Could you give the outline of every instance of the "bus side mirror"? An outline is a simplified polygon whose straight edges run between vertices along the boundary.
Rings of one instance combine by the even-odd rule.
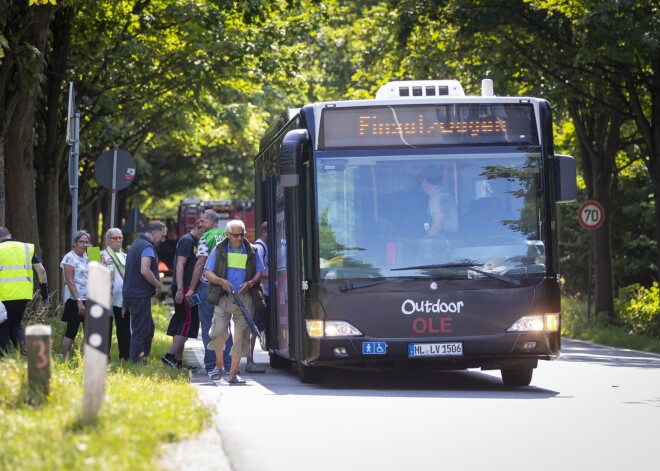
[[[284,137],[281,146],[280,173],[280,180],[283,187],[293,187],[298,186],[302,167],[302,158],[304,147],[309,140],[309,135],[307,130],[301,129],[297,129],[288,132]]]
[[[555,185],[555,197],[557,203],[565,203],[575,201],[577,197],[576,170],[575,159],[571,156],[567,155],[555,154],[554,159]]]

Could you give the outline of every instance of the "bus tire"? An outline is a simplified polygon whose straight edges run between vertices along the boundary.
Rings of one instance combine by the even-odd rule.
[[[274,369],[289,369],[293,363],[289,360],[281,357],[274,353],[269,352],[269,359],[270,367]]]
[[[527,386],[530,384],[533,374],[533,368],[512,368],[510,369],[502,369],[501,373],[503,384],[510,386]]]
[[[322,382],[323,378],[324,368],[320,367],[314,367],[306,366],[298,362],[297,368],[298,376],[300,382],[304,384],[314,384]]]

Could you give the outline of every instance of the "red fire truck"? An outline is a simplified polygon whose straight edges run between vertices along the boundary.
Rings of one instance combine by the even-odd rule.
[[[211,209],[215,211],[220,216],[219,227],[224,228],[227,222],[234,219],[239,219],[243,221],[246,227],[246,235],[248,241],[253,242],[256,240],[255,233],[255,225],[254,200],[213,200],[205,201],[195,198],[184,198],[179,205],[178,220],[178,236],[180,237],[189,232],[192,228],[194,223],[199,217],[204,210]]]
[[[179,205],[177,221],[167,220],[168,231],[166,240],[156,248],[159,259],[159,273],[161,282],[162,298],[169,296],[174,266],[176,244],[180,238],[191,230],[195,222],[204,210],[213,209],[220,217],[218,227],[225,228],[227,222],[234,219],[239,219],[243,221],[246,227],[246,236],[248,241],[252,242],[256,240],[254,204],[254,200],[215,200],[203,201],[197,198],[184,198]]]

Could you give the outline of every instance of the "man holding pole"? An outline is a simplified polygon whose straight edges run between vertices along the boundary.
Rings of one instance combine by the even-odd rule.
[[[215,350],[216,356],[216,368],[212,371],[211,379],[219,381],[223,372],[223,354],[232,319],[234,324],[234,344],[231,350],[231,364],[227,382],[232,385],[245,384],[245,380],[238,376],[238,369],[241,357],[247,357],[250,353],[250,326],[239,309],[242,304],[250,317],[254,316],[254,306],[265,306],[260,284],[262,273],[265,269],[262,260],[257,254],[256,248],[245,239],[245,224],[240,220],[234,220],[227,223],[227,238],[220,242],[210,254],[207,260],[204,273],[209,282],[222,288],[216,307],[209,335],[211,339],[207,348]],[[235,302],[232,293],[236,293],[240,301],[240,304]]]

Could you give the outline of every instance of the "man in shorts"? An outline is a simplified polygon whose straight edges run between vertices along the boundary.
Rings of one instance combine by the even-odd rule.
[[[191,231],[179,240],[176,247],[173,280],[171,287],[174,304],[174,314],[170,321],[166,334],[173,337],[172,343],[168,353],[160,359],[163,365],[173,368],[183,368],[183,352],[187,338],[197,338],[199,330],[199,324],[198,305],[190,302],[185,297],[189,288],[197,258],[196,254],[198,242],[203,232],[203,224],[198,220]]]
[[[210,339],[208,348],[214,350],[216,355],[216,367],[211,373],[211,379],[220,380],[223,373],[223,354],[225,343],[230,331],[230,322],[234,323],[234,343],[230,352],[231,363],[227,381],[230,385],[246,383],[237,373],[241,357],[247,357],[250,353],[250,328],[234,299],[232,293],[236,293],[250,317],[254,316],[255,306],[264,306],[263,292],[260,283],[264,268],[262,260],[258,255],[256,248],[245,239],[245,224],[240,220],[234,220],[227,223],[226,231],[227,237],[219,243],[209,255],[205,267],[205,275],[209,282],[221,288],[221,294],[214,310],[214,316],[209,333]]]

